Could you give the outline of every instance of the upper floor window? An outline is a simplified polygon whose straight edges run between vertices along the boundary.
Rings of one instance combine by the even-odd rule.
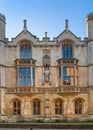
[[[30,86],[31,82],[30,84],[31,80],[31,76],[30,67],[20,67],[19,72],[19,74],[20,78],[19,76],[20,80],[20,86]]]
[[[73,58],[73,53],[72,44],[67,44],[67,43],[63,45],[62,48],[62,58]]]
[[[35,69],[33,66],[32,69],[29,67],[20,67],[19,70],[19,85],[22,87],[27,87],[25,86],[30,87],[31,85],[34,86],[35,86]]]
[[[77,76],[75,76],[75,71],[74,67],[63,67],[63,85],[75,85],[75,80],[77,80]]]
[[[29,43],[25,44],[22,44],[20,47],[20,58],[25,59],[31,59],[31,44],[27,44]]]

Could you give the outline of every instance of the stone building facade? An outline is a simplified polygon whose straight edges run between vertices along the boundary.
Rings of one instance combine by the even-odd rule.
[[[87,120],[92,117],[93,111],[93,14],[91,13],[86,16],[86,30],[87,36],[82,40],[70,31],[68,25],[68,20],[65,21],[65,29],[60,35],[56,37],[52,40],[47,36],[47,32],[45,32],[45,37],[41,40],[27,30],[27,22],[28,21],[24,20],[24,24],[22,32],[20,33],[14,38],[10,42],[5,36],[5,29],[6,19],[4,15],[0,14],[0,120],[13,120],[11,121],[20,120],[42,120],[46,121],[59,120]]]

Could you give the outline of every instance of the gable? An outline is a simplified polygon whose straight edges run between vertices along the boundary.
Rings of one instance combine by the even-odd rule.
[[[28,30],[24,32],[23,30],[21,33],[20,33],[14,38],[12,40],[13,45],[17,45],[19,43],[21,42],[19,41],[26,40],[33,42],[31,43],[36,43],[37,41],[37,40],[36,36],[32,35]]]
[[[65,30],[57,37],[59,43],[60,42],[66,40],[64,39],[68,39],[68,40],[76,42],[80,40],[80,38],[79,38],[75,35],[69,30]]]

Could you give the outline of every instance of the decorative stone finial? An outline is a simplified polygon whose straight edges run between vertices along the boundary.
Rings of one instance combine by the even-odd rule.
[[[27,29],[27,20],[24,19],[24,31],[28,30]]]
[[[47,44],[47,32],[45,32],[45,44]]]
[[[93,13],[89,13],[86,17],[87,20],[93,19]]]
[[[47,38],[47,32],[45,32],[45,38]]]
[[[68,32],[68,27],[69,29],[68,24],[68,20],[66,18],[65,23],[65,28]]]

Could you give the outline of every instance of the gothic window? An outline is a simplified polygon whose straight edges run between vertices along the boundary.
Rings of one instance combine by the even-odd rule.
[[[83,103],[81,99],[79,99],[75,101],[75,114],[82,114]]]
[[[20,47],[20,58],[25,59],[31,59],[31,45],[29,44],[22,44]]]
[[[63,85],[75,85],[75,80],[74,67],[63,67]]]
[[[55,102],[55,114],[62,114],[62,100],[61,99],[57,99]]]
[[[62,58],[73,58],[73,53],[72,44],[64,44],[62,47]]]
[[[20,101],[16,100],[14,101],[13,102],[13,114],[16,115],[21,115],[21,105]]]
[[[20,67],[19,72],[19,77],[20,75],[19,79],[21,80],[19,80],[20,84],[20,86],[30,86],[31,82],[31,76],[30,67]]]
[[[40,115],[40,102],[37,98],[33,103],[33,114],[36,115]]]

